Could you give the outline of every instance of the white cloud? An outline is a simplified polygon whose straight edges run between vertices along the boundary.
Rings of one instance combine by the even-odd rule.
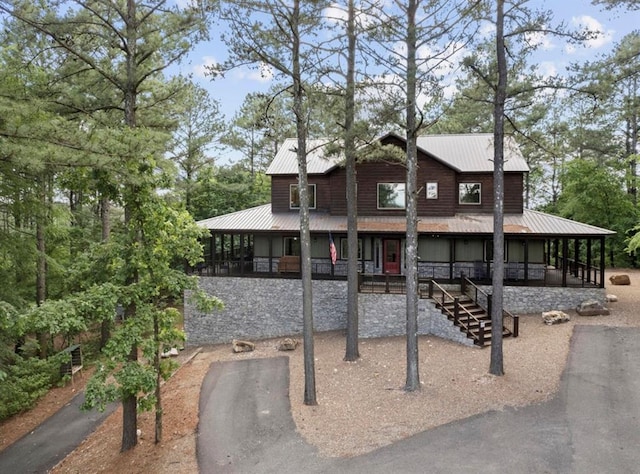
[[[552,61],[543,61],[538,64],[538,72],[545,78],[553,77],[558,75],[558,68],[556,63]]]
[[[201,63],[193,67],[193,71],[196,77],[204,77],[210,74],[209,69],[218,65],[218,61],[212,56],[203,56]]]
[[[176,5],[181,9],[183,9],[190,8],[196,5],[197,0],[175,0]]]
[[[261,63],[257,68],[243,68],[235,70],[235,77],[238,79],[244,79],[258,82],[263,83],[271,82],[274,78],[275,74],[273,68],[269,65],[265,63]]]
[[[592,49],[600,48],[612,42],[615,31],[613,30],[605,30],[600,22],[594,18],[588,15],[581,15],[583,16],[572,17],[571,23],[582,32],[592,32],[596,33],[596,37],[585,42],[585,47]]]
[[[554,49],[555,47],[550,38],[550,37],[542,32],[531,32],[525,34],[525,41],[531,46],[537,49],[541,49],[547,51]]]
[[[377,10],[383,10],[385,4],[385,0],[379,1],[378,3],[370,6],[369,11],[360,10],[356,4],[355,10],[356,22],[360,28],[368,27],[381,20],[373,13]],[[336,24],[346,22],[348,18],[348,12],[344,6],[336,3],[333,3],[324,10],[324,17],[329,21]]]

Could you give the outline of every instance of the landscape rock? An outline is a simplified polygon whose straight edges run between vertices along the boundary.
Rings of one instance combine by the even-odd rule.
[[[594,300],[590,300],[581,303],[576,309],[577,313],[581,316],[588,316],[609,315],[610,313],[608,309],[602,305],[599,301]]]
[[[175,357],[179,356],[179,352],[177,348],[171,348],[171,349],[162,353],[162,358]]]
[[[249,341],[237,340],[234,339],[232,342],[232,349],[234,353],[248,352],[252,352],[255,348],[255,344]]]
[[[610,282],[614,285],[631,285],[630,278],[627,274],[622,274],[620,275],[613,275],[609,278]]]
[[[291,351],[295,350],[298,344],[298,341],[294,339],[290,338],[285,338],[278,342],[277,346],[276,346],[278,351]]]
[[[606,294],[606,301],[609,302],[616,302],[618,301],[618,297],[617,296],[612,294],[608,294],[607,296]]]
[[[542,319],[545,324],[549,325],[553,325],[562,323],[570,321],[570,316],[562,311],[554,310],[555,311],[543,312],[542,315]]]

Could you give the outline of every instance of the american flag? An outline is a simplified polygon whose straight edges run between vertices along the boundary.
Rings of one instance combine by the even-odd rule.
[[[333,265],[335,266],[337,258],[337,253],[334,241],[332,237],[331,233],[329,233],[329,247],[331,260]]]

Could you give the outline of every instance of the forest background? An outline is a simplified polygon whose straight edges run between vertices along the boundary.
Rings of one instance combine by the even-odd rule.
[[[85,352],[96,354],[102,349],[108,360],[88,390],[88,403],[99,406],[118,398],[131,410],[159,406],[159,381],[169,370],[158,357],[163,347],[183,337],[175,328],[176,305],[185,289],[197,290],[196,283],[183,270],[201,259],[200,232],[194,221],[270,202],[270,188],[264,171],[284,140],[296,135],[292,88],[277,71],[263,63],[243,59],[242,43],[225,24],[232,2],[138,2],[134,0],[3,1],[0,55],[0,383],[0,420],[29,407],[59,376],[60,350],[91,329],[99,335]],[[509,91],[505,114],[507,133],[515,137],[531,169],[525,188],[525,206],[616,231],[609,241],[608,265],[637,266],[633,248],[638,245],[637,149],[640,105],[640,32],[631,31],[598,56],[572,64],[566,73],[555,73],[533,58],[548,46],[548,36],[566,38],[568,49],[574,42],[595,41],[608,33],[556,22],[552,11],[534,9],[526,2],[507,2],[511,22],[531,29],[510,46]],[[418,55],[423,72],[417,93],[423,134],[493,132],[493,92],[486,78],[496,73],[492,48],[492,25],[485,15],[488,2],[478,1],[457,24],[456,41],[445,44],[442,36]],[[383,62],[402,48],[391,43],[387,52],[380,47],[384,26],[376,21],[376,12],[392,4],[361,1],[356,69],[357,144],[372,143],[383,132],[401,131],[405,81],[394,72],[393,61]],[[344,121],[344,6],[337,2],[310,2],[321,14],[304,26],[314,29],[315,41],[304,44],[308,55],[315,58],[314,66],[303,70],[306,122],[309,139],[342,137]],[[248,92],[233,117],[225,117],[213,93],[217,81],[249,63],[269,84],[259,92]],[[212,61],[204,68],[212,86],[206,87],[180,72],[194,48],[219,35],[233,60]],[[637,15],[638,1],[601,1],[592,3]],[[202,304],[214,307],[220,301],[200,295]],[[391,8],[384,18],[402,23]],[[265,2],[243,2],[258,7]]]

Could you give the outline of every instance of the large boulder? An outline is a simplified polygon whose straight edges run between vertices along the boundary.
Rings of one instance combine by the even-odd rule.
[[[588,316],[609,315],[610,313],[608,309],[602,305],[599,301],[593,300],[589,300],[583,302],[577,306],[576,311],[580,316]]]
[[[555,310],[551,311],[542,313],[542,319],[545,324],[549,325],[553,325],[562,323],[570,321],[569,315],[559,310]]]
[[[610,282],[614,285],[631,285],[630,278],[627,274],[622,274],[620,275],[613,275],[609,278]]]
[[[246,352],[250,352],[254,350],[255,348],[255,344],[249,341],[235,340],[235,338],[232,342],[232,349],[234,353]]]
[[[298,344],[298,341],[292,338],[285,338],[281,340],[280,340],[277,345],[277,350],[280,351],[291,351],[295,350]]]

